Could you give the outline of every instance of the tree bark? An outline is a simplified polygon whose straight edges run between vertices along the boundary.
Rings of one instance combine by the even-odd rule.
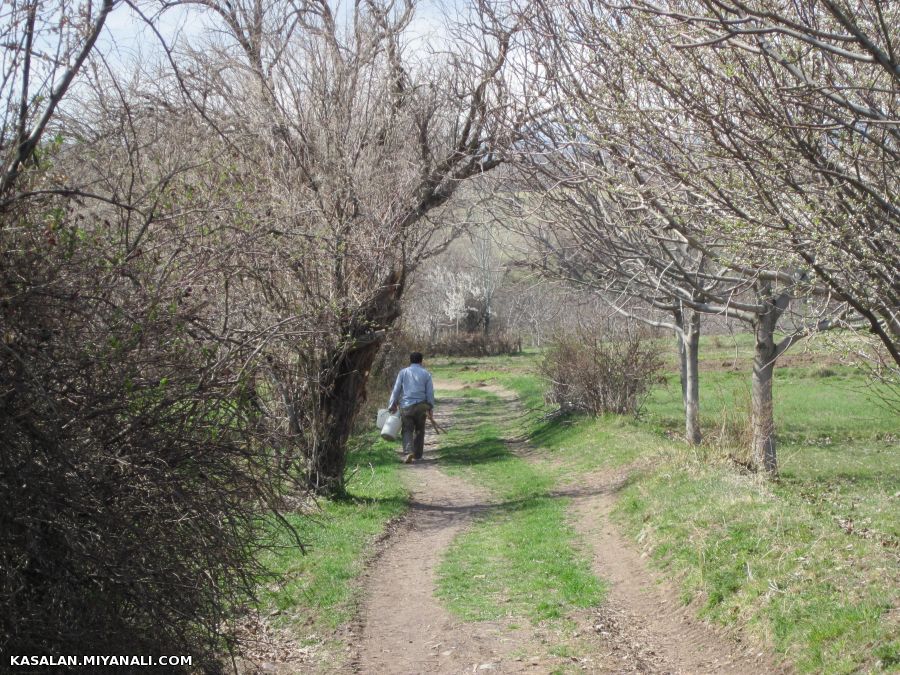
[[[369,344],[331,356],[337,361],[329,367],[330,375],[320,398],[320,409],[322,433],[308,459],[307,484],[313,491],[322,494],[340,494],[344,487],[343,477],[346,466],[346,448],[359,407],[365,399],[365,388],[368,374],[380,346],[380,340],[375,340]]]
[[[381,289],[362,311],[357,313],[357,318],[347,324],[342,332],[343,343],[323,360],[320,383],[319,414],[321,433],[313,447],[306,448],[307,470],[306,483],[314,491],[321,494],[340,494],[344,488],[344,471],[346,467],[346,447],[360,406],[366,397],[366,385],[370,370],[380,347],[385,330],[391,327],[400,314],[400,299],[403,288],[403,274],[398,272],[391,275],[383,284]]]
[[[776,445],[773,400],[773,379],[775,362],[778,355],[778,349],[774,339],[775,328],[782,311],[776,303],[769,302],[770,310],[760,315],[754,324],[755,340],[751,392],[751,424],[752,430],[751,457],[752,467],[774,476],[777,472]]]
[[[699,355],[700,315],[693,311],[686,326],[684,322],[683,313],[676,312],[675,320],[680,329],[677,333],[681,371],[681,384],[685,417],[685,438],[688,444],[694,446],[699,445],[702,440],[699,416],[700,407],[699,402]]]

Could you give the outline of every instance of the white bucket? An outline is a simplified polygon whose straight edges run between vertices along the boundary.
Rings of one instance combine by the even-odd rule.
[[[377,413],[376,425],[379,430],[383,427],[387,420],[390,415],[389,409],[379,409]]]
[[[392,441],[397,440],[401,429],[401,419],[399,415],[393,414],[388,417],[381,430],[381,437],[386,440]]]

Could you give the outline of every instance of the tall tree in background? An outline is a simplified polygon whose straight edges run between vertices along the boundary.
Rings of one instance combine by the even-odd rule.
[[[629,176],[609,171],[610,166],[591,166],[590,176],[585,173],[591,159],[580,154],[588,149],[585,136],[580,138],[577,149],[569,146],[550,159],[545,149],[538,164],[523,167],[532,188],[507,213],[516,228],[531,245],[530,266],[545,278],[592,290],[606,303],[608,313],[674,332],[678,342],[682,394],[685,413],[685,438],[692,446],[701,443],[699,392],[699,342],[702,311],[696,307],[697,302],[709,305],[726,289],[723,276],[712,273],[707,254],[690,246],[686,240],[668,228],[656,213],[641,204],[641,195],[624,189]],[[717,305],[727,315],[726,305]],[[561,138],[557,147],[567,146]]]
[[[497,314],[496,297],[503,280],[506,271],[501,262],[501,244],[498,240],[502,232],[488,223],[477,223],[471,228],[468,237],[470,266],[479,286],[481,305],[481,319],[482,329],[485,336],[489,334],[494,316]]]

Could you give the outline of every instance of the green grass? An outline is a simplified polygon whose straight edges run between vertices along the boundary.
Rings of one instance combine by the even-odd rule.
[[[896,620],[890,610],[898,601],[896,549],[884,546],[880,539],[848,534],[822,509],[788,486],[771,486],[754,477],[741,476],[722,466],[687,464],[671,458],[656,469],[634,476],[621,495],[616,515],[630,533],[651,549],[656,563],[680,579],[684,601],[700,601],[700,615],[725,624],[744,625],[788,657],[801,672],[844,673],[886,666],[900,655]]]
[[[316,629],[332,629],[350,619],[354,610],[354,580],[362,570],[367,548],[375,536],[382,532],[388,520],[404,512],[407,507],[407,491],[401,486],[394,444],[379,441],[372,445],[363,445],[350,453],[348,460],[348,480],[345,497],[334,500],[320,500],[318,507],[285,516],[298,531],[307,550],[305,556],[280,529],[274,529],[281,547],[266,554],[262,562],[277,580],[264,585],[260,592],[260,601],[263,609],[280,611],[280,623],[309,623]]]
[[[438,357],[426,365],[437,380],[452,380],[464,383],[471,383],[493,381],[503,381],[507,383],[512,380],[518,380],[527,391],[527,395],[522,395],[523,403],[529,407],[543,407],[543,388],[531,375],[540,357],[540,352],[534,349],[529,349],[520,354],[479,358],[459,357]]]
[[[488,487],[502,500],[519,500],[543,496],[554,486],[553,476],[542,474],[510,452],[504,440],[504,428],[517,418],[517,412],[509,408],[495,393],[477,389],[463,390],[463,398],[454,414],[455,419],[460,420],[441,440],[439,455],[441,463],[451,473],[463,474],[467,478]]]
[[[438,569],[438,596],[452,612],[467,620],[482,620],[523,617],[535,622],[561,619],[575,609],[593,606],[601,601],[603,586],[590,572],[588,562],[578,549],[578,540],[565,519],[568,500],[550,497],[549,492],[554,484],[554,476],[540,471],[510,452],[503,441],[504,423],[509,424],[510,411],[496,395],[476,389],[466,391],[455,418],[469,423],[460,423],[444,437],[440,447],[440,460],[449,472],[459,474],[490,489],[498,499],[498,506],[454,540]]]
[[[534,373],[538,354],[532,352],[522,356],[515,366],[497,367],[494,361],[505,357],[490,357],[479,361],[448,359],[432,370],[436,378],[472,384],[482,382],[497,384],[515,393],[518,397],[521,410],[517,412],[504,411],[506,425],[512,427],[515,435],[525,435],[531,444],[541,449],[546,471],[553,473],[557,480],[573,477],[592,470],[625,465],[658,447],[661,441],[658,434],[645,428],[632,419],[613,415],[602,418],[592,418],[581,415],[570,415],[562,417],[547,417],[554,409],[545,403],[544,396],[545,383]],[[478,396],[478,389],[468,390],[470,396]],[[465,363],[470,370],[460,370],[461,363]]]
[[[654,452],[662,441],[657,435],[638,426],[633,419],[611,416],[595,418],[574,416],[539,426],[531,437],[532,444],[541,449],[547,459],[559,464],[564,475],[571,479],[581,474],[604,468],[613,468],[629,464],[641,456]]]
[[[823,447],[782,448],[781,457],[781,480],[772,488],[782,497],[803,501],[823,517],[829,518],[837,523],[852,524],[852,529],[858,533],[887,541],[900,546],[900,499],[900,452],[889,444],[876,442],[855,442]]]
[[[857,370],[844,366],[833,366],[828,369],[836,374],[828,377],[818,377],[816,368],[798,367],[776,369],[774,384],[776,432],[781,443],[788,445],[807,444],[823,445],[854,440],[879,440],[896,443],[900,437],[896,416],[867,389],[866,376]],[[700,372],[701,424],[707,434],[714,434],[720,429],[724,415],[736,423],[747,425],[750,405],[750,372],[713,370]],[[646,417],[650,423],[670,432],[681,433],[683,426],[683,412],[678,374],[670,373],[666,376],[667,384],[654,389],[646,405]]]
[[[442,468],[485,486],[495,497],[497,506],[454,540],[439,568],[439,598],[463,619],[549,622],[562,626],[575,611],[602,602],[604,585],[591,575],[584,550],[567,521],[568,500],[550,496],[555,487],[596,469],[632,465],[635,472],[620,494],[615,517],[622,528],[650,552],[652,561],[675,580],[685,601],[710,620],[741,629],[784,655],[801,673],[900,672],[900,569],[897,556],[900,549],[900,423],[867,393],[864,375],[843,365],[798,365],[777,369],[775,384],[780,480],[771,483],[740,473],[709,448],[692,451],[677,440],[682,428],[680,390],[675,374],[653,392],[643,419],[569,417],[548,419],[541,380],[533,373],[539,354],[531,352],[519,356],[436,360],[428,366],[437,378],[473,384],[497,383],[519,394],[522,406],[515,411],[490,392],[475,386],[452,395],[464,397],[451,432],[440,439]],[[394,444],[379,442],[351,453],[347,499],[320,502],[318,511],[290,516],[308,547],[305,557],[284,538],[284,548],[267,555],[263,561],[279,580],[261,588],[262,609],[280,611],[277,620],[304,635],[326,632],[349,620],[354,612],[354,580],[363,568],[368,547],[389,520],[407,509],[407,495],[400,482]],[[735,339],[703,337],[701,385],[702,421],[711,447],[724,426],[732,443],[746,424],[749,372],[730,370],[727,363],[748,358],[753,339],[743,334]],[[512,454],[504,439],[525,435],[536,450],[527,462]],[[550,654],[564,658],[570,645],[549,645]]]
[[[735,366],[745,367],[753,357],[754,345],[754,336],[748,332],[738,332],[730,334],[701,335],[700,340],[699,358],[703,367],[729,368]],[[829,362],[837,360],[840,355],[835,350],[839,343],[844,352],[850,351],[851,346],[858,344],[857,338],[850,333],[833,332],[817,339],[800,341],[785,354],[792,358],[813,357]],[[678,363],[678,355],[674,337],[665,336],[655,340],[659,345],[660,351],[672,370],[676,370]],[[776,333],[776,342],[784,337],[784,333]]]
[[[590,573],[584,560],[577,557],[570,540],[575,535],[565,526],[566,500],[546,498],[529,498],[500,509],[454,541],[439,568],[438,595],[450,610],[466,620],[489,620],[510,617],[526,617],[535,622],[562,618],[574,608],[594,606],[601,600],[602,585]]]
[[[775,383],[775,412],[781,482],[775,489],[786,498],[798,498],[815,504],[824,516],[847,521],[852,520],[857,528],[870,530],[900,540],[900,516],[895,495],[900,487],[900,426],[896,414],[887,409],[866,387],[865,375],[850,367],[832,366],[828,377],[821,377],[815,367],[794,367],[777,369]],[[701,372],[701,421],[709,443],[718,443],[724,421],[726,428],[726,445],[732,445],[747,433],[749,413],[749,374],[723,371]],[[655,390],[647,406],[647,420],[650,425],[674,435],[680,433],[683,422],[679,386],[674,375],[669,386]]]

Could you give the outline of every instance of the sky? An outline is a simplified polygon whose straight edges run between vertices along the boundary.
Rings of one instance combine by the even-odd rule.
[[[110,63],[125,65],[162,55],[159,39],[141,17],[129,6],[123,3],[116,7],[108,16],[103,33],[97,43],[97,47]],[[191,43],[199,42],[207,31],[216,27],[216,20],[210,16],[209,10],[181,5],[170,8],[160,15],[155,15],[158,3],[142,2],[138,5],[147,17],[155,16],[154,22],[161,35],[171,44],[178,40],[185,40]],[[419,3],[408,33],[411,47],[432,45],[441,38],[445,23],[444,12],[453,13],[466,5],[465,0],[430,0]],[[352,2],[330,3],[338,7],[337,15],[347,15],[352,9]]]
[[[162,54],[158,38],[144,20],[129,6],[122,3],[111,12],[106,21],[103,33],[98,40],[96,48],[114,63],[129,63],[149,56]],[[184,6],[175,6],[153,20],[157,28],[167,42],[173,42],[179,38],[194,41],[200,38],[204,32],[211,24],[204,11]],[[141,3],[141,10],[148,17],[154,16],[154,9],[150,3]]]

